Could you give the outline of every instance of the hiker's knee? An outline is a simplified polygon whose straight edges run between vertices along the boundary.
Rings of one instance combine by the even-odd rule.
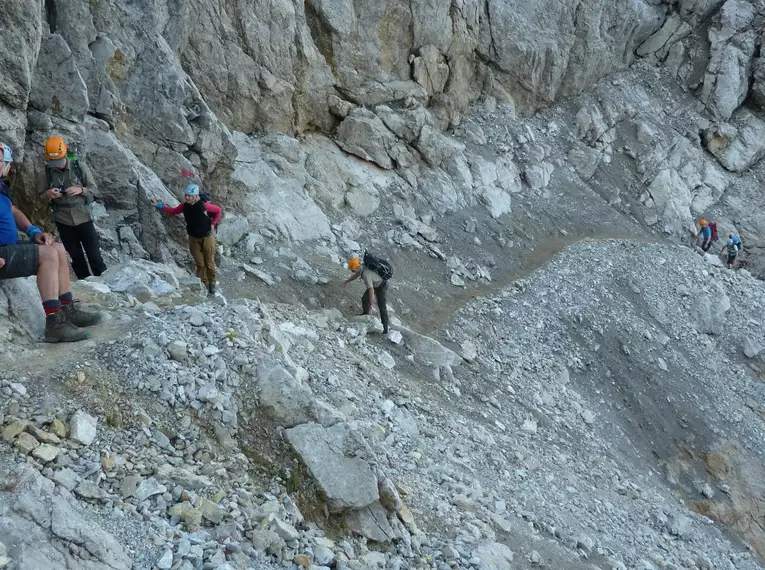
[[[57,264],[59,261],[59,255],[55,246],[48,246],[42,245],[38,246],[39,264]]]

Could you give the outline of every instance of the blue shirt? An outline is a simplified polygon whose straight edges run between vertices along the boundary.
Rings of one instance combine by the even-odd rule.
[[[711,227],[707,225],[701,229],[701,234],[703,238],[708,239],[712,237],[712,231]]]
[[[12,245],[17,243],[18,237],[18,232],[15,220],[12,211],[12,203],[7,193],[7,188],[4,182],[0,180],[0,246],[5,245]]]

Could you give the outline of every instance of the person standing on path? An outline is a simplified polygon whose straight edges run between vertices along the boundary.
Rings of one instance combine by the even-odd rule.
[[[388,279],[380,275],[380,269],[364,264],[357,258],[350,258],[347,263],[348,267],[353,273],[352,277],[344,281],[344,286],[357,279],[361,278],[364,284],[366,289],[362,299],[362,304],[363,314],[367,315],[371,314],[374,300],[376,299],[380,314],[380,318],[383,326],[383,334],[388,334],[389,330],[389,319],[387,307],[387,301]],[[379,263],[381,261],[365,254],[365,263],[369,258]],[[386,267],[390,268],[390,265],[384,262]]]
[[[703,217],[699,222],[700,229],[699,234],[701,238],[701,249],[705,251],[709,251],[709,248],[712,247],[712,225],[707,222]]]
[[[40,182],[41,197],[46,197],[52,205],[52,217],[62,242],[72,261],[72,268],[78,279],[84,279],[92,275],[99,276],[106,270],[91,212],[91,203],[98,190],[91,171],[87,165],[72,154],[67,154],[67,146],[61,137],[54,136],[47,139],[45,146],[46,163],[44,180]]]
[[[173,216],[184,214],[189,240],[189,248],[196,266],[196,274],[208,290],[208,295],[214,295],[216,290],[216,271],[215,260],[216,240],[214,230],[222,215],[222,211],[220,207],[200,198],[200,190],[197,184],[191,183],[184,189],[184,202],[173,208],[156,201],[152,201],[153,205],[163,213]]]

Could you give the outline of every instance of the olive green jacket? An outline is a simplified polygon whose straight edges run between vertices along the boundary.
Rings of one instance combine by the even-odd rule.
[[[78,160],[79,177],[75,170],[72,161],[68,160],[65,168],[60,170],[53,168],[46,167],[40,185],[41,190],[40,194],[42,199],[48,199],[45,194],[49,188],[67,188],[80,185],[83,189],[83,194],[76,196],[64,196],[50,200],[53,211],[53,222],[69,226],[75,226],[86,223],[92,220],[91,209],[90,205],[94,197],[98,195],[98,189],[91,171],[82,160]]]

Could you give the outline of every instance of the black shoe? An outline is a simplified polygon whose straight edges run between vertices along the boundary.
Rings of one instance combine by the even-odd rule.
[[[60,310],[55,313],[51,314],[46,317],[46,324],[44,334],[44,340],[49,343],[68,342],[77,342],[90,338],[89,332],[79,328],[67,320],[63,310]]]
[[[212,283],[208,284],[208,295],[211,296],[215,295],[216,291],[216,285],[215,283]]]

